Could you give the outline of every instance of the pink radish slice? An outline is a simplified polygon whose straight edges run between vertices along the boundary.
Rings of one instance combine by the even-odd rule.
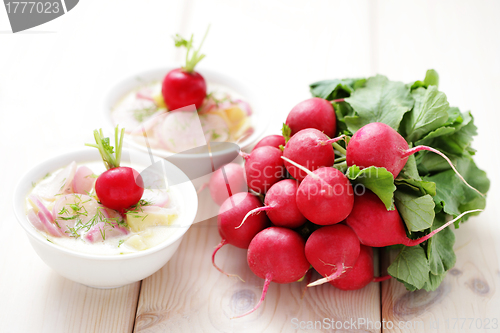
[[[114,237],[126,235],[130,232],[125,228],[120,226],[115,223],[109,223],[100,221],[95,225],[85,234],[84,238],[90,242],[95,243],[93,242],[101,241]]]
[[[163,120],[164,117],[166,117],[167,113],[165,110],[159,110],[149,117],[146,121],[142,122],[139,126],[135,128],[131,131],[130,132],[131,135],[141,135],[144,131],[148,131],[150,130]]]
[[[169,196],[167,192],[165,191],[155,189],[151,189],[151,190],[146,189],[143,194],[142,199],[150,203],[151,206],[155,206],[164,207],[168,204],[169,200]]]
[[[252,109],[249,104],[245,101],[238,99],[233,102],[237,103],[240,108],[245,111],[247,116],[251,116],[252,114]]]
[[[46,231],[44,226],[40,219],[33,209],[30,209],[27,214],[27,217],[31,224],[37,229],[44,232]]]
[[[86,224],[98,214],[98,209],[101,214],[104,211],[105,207],[101,205],[94,199],[86,195],[80,194],[69,194],[60,197],[53,206],[53,214],[57,223],[60,227],[62,231],[68,237],[72,235],[69,229],[75,227],[75,225],[78,221],[82,226]]]
[[[36,213],[40,212],[45,215],[47,219],[50,223],[54,221],[54,215],[50,212],[36,195],[32,194],[28,196],[28,199],[32,205]]]
[[[76,162],[73,161],[65,168],[57,173],[51,181],[47,183],[41,184],[37,187],[36,192],[43,199],[52,201],[56,199],[55,196],[59,194],[67,194],[72,192],[72,181],[76,171]]]
[[[82,166],[77,169],[72,182],[73,193],[88,194],[91,190],[95,182],[95,178],[93,177],[93,173],[91,169],[85,166]]]
[[[63,233],[56,225],[49,222],[45,215],[40,211],[37,215],[41,222],[43,224],[46,231],[48,233],[51,235],[57,237],[61,237],[65,235]]]

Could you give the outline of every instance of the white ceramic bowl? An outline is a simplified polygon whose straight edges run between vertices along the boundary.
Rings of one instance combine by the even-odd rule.
[[[183,208],[178,220],[178,226],[170,237],[158,245],[146,250],[134,253],[121,255],[96,255],[79,252],[51,243],[31,225],[26,216],[26,198],[32,188],[32,182],[42,179],[47,173],[52,172],[66,166],[72,161],[79,163],[102,161],[97,149],[89,148],[88,149],[67,153],[44,161],[27,172],[19,182],[14,193],[14,211],[19,223],[25,231],[33,247],[42,260],[49,266],[61,275],[69,279],[92,287],[103,288],[114,288],[135,282],[143,279],[154,273],[166,264],[176,251],[181,242],[183,236],[192,224],[196,216],[198,205],[197,195],[194,186],[178,168],[168,162],[163,163],[167,179],[171,177],[183,177],[187,180],[174,185],[180,194]],[[150,157],[146,154],[135,151],[123,151],[123,158],[125,162],[129,157],[133,167],[142,172],[136,165],[146,167],[151,165]]]
[[[237,155],[239,149],[244,149],[252,145],[255,141],[261,137],[268,125],[269,121],[269,117],[265,115],[265,110],[261,104],[259,104],[262,99],[262,93],[255,89],[251,89],[248,84],[242,81],[218,72],[201,68],[197,70],[205,79],[208,84],[213,83],[226,86],[238,93],[243,99],[249,103],[252,108],[251,123],[254,130],[252,134],[237,144],[238,151],[231,147],[214,151],[213,146],[210,160],[206,154],[192,153],[194,154],[186,153],[177,154],[159,149],[151,149],[152,153],[157,156],[168,159],[182,170],[187,173],[190,179],[194,179],[192,174],[199,175],[205,175],[212,172],[211,159],[219,166],[233,161]],[[162,81],[166,74],[171,70],[178,67],[171,66],[169,67],[159,68],[131,74],[117,81],[105,96],[103,105],[104,111],[104,117],[108,128],[113,128],[116,126],[113,122],[111,115],[112,108],[128,93],[138,87],[141,82],[149,82]],[[125,142],[129,147],[143,151],[148,152],[146,147],[130,139],[125,138]],[[197,166],[195,172],[189,167],[195,165]]]

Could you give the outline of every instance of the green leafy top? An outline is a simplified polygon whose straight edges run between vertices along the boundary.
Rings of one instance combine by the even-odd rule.
[[[87,146],[94,147],[98,149],[103,160],[105,166],[107,170],[121,166],[120,165],[121,157],[123,142],[123,140],[125,129],[123,128],[120,133],[118,124],[115,129],[115,139],[116,151],[114,151],[114,147],[110,145],[110,139],[104,136],[102,129],[98,130],[94,130],[94,137],[97,144],[84,144]]]
[[[174,40],[176,47],[184,47],[187,49],[185,61],[186,61],[186,65],[181,68],[187,72],[192,73],[195,67],[205,56],[205,54],[200,53],[201,48],[208,33],[210,28],[208,25],[207,29],[198,49],[193,49],[193,33],[188,41],[178,34],[175,35]],[[191,55],[189,54],[193,51]]]

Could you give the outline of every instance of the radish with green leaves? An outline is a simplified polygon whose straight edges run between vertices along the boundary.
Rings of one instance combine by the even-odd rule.
[[[97,144],[85,144],[88,146],[94,147],[98,149],[100,153],[107,170],[98,177],[95,183],[95,188],[97,196],[102,204],[123,214],[129,208],[135,205],[140,201],[144,191],[144,184],[141,176],[134,168],[120,166],[123,141],[124,128],[119,135],[118,125],[115,129],[115,138],[116,152],[110,144],[110,139],[104,137],[102,130],[94,130],[94,137]]]
[[[453,223],[468,213],[483,211],[479,209],[467,211],[457,216],[456,218],[449,221],[439,228],[422,237],[415,239],[408,238],[404,224],[397,210],[387,210],[383,202],[373,192],[367,191],[362,195],[355,195],[354,206],[346,221],[347,225],[352,228],[363,245],[375,247],[383,247],[393,245],[402,244],[406,246],[415,246],[427,240],[437,233]]]
[[[356,165],[362,169],[371,166],[384,167],[396,178],[405,165],[410,155],[423,150],[430,151],[439,155],[445,159],[456,174],[467,186],[483,196],[483,194],[469,184],[460,174],[446,155],[434,148],[422,145],[410,148],[405,140],[398,132],[388,125],[379,122],[375,122],[366,125],[359,129],[350,140],[347,147],[346,160],[348,166]]]
[[[247,315],[255,311],[261,304],[264,300],[270,283],[274,282],[282,284],[295,282],[302,278],[311,267],[306,257],[304,248],[305,243],[302,237],[296,232],[286,228],[276,227],[270,227],[258,233],[252,240],[248,247],[247,258],[248,264],[253,273],[259,277],[265,280],[262,294],[260,300],[254,308],[247,312],[233,318],[239,318]]]
[[[198,110],[203,102],[207,94],[207,87],[204,77],[194,70],[195,66],[206,56],[204,54],[200,54],[200,50],[207,35],[209,30],[208,28],[198,50],[193,50],[190,58],[190,53],[193,48],[193,34],[189,41],[176,34],[175,43],[176,47],[187,47],[186,60],[186,64],[184,67],[172,70],[165,77],[162,84],[162,93],[164,101],[169,110],[174,110],[194,104]]]

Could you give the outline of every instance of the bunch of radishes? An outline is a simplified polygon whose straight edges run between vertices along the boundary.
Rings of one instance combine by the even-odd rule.
[[[241,153],[245,160],[244,169],[236,164],[227,165],[216,172],[210,183],[212,198],[221,205],[218,217],[218,227],[222,240],[212,255],[213,265],[228,276],[215,263],[215,254],[226,243],[248,250],[247,258],[250,269],[258,276],[265,279],[263,294],[259,304],[245,315],[254,311],[263,300],[270,282],[289,283],[301,280],[312,266],[323,278],[307,285],[313,286],[328,282],[341,290],[353,290],[362,288],[373,281],[381,281],[393,275],[410,289],[436,289],[451,264],[441,257],[444,272],[434,274],[437,252],[431,247],[449,246],[441,238],[431,245],[431,237],[467,214],[482,212],[484,194],[467,182],[443,151],[422,144],[411,148],[415,140],[408,140],[408,136],[421,137],[440,127],[412,124],[414,113],[420,113],[415,123],[426,117],[433,121],[427,113],[433,112],[437,115],[436,105],[425,99],[435,99],[433,84],[418,81],[412,85],[387,85],[377,86],[379,77],[352,84],[350,92],[342,91],[343,96],[338,96],[339,87],[343,88],[341,81],[330,83],[331,89],[326,96],[310,98],[294,107],[289,114],[283,129],[283,135],[272,135],[261,140],[250,154]],[[437,181],[428,181],[420,177],[413,154],[421,151],[430,151],[437,154],[449,164],[446,177],[456,177],[460,183],[460,191],[467,193],[469,201],[455,214],[448,213],[449,199],[441,199],[440,179],[430,172],[428,177]],[[395,246],[404,248],[388,270],[389,275],[374,279],[373,247]],[[395,93],[396,108],[407,105],[396,123],[392,119],[395,107],[384,107],[395,101],[386,99]],[[404,277],[397,270],[398,260],[409,261],[404,255],[414,256]],[[372,107],[371,103],[378,106],[380,115],[373,122],[373,114],[364,112]],[[366,98],[376,89],[389,91],[374,96],[380,100],[371,101]],[[468,180],[485,192],[488,188],[470,177],[467,170]],[[418,128],[421,133],[417,135],[409,130],[402,131],[399,126]],[[428,277],[431,281],[420,281],[415,275],[416,271]],[[422,216],[413,217],[408,212],[412,209]],[[243,172],[249,192],[244,191]],[[445,112],[454,112],[445,103]],[[442,216],[453,215],[446,223]],[[425,206],[429,199],[437,204]],[[340,120],[342,129],[336,130]],[[342,111],[336,112],[334,105]]]

